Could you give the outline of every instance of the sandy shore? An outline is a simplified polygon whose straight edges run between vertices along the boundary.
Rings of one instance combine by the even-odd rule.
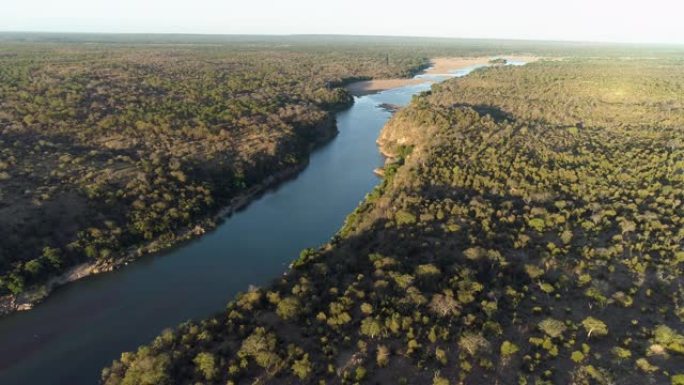
[[[427,81],[424,79],[413,79],[415,78],[403,79],[400,78],[396,79],[379,79],[355,82],[346,86],[346,88],[352,95],[361,96],[366,94],[373,93],[393,88],[422,83]]]
[[[422,79],[417,79],[413,78],[403,79],[377,79],[365,81],[354,82],[346,86],[346,89],[355,96],[360,96],[385,90],[398,87],[423,83],[428,80]],[[500,56],[484,56],[480,57],[439,57],[431,59],[431,67],[424,71],[423,74],[434,75],[447,74],[451,71],[461,68],[477,65],[487,64],[492,58]],[[539,60],[539,57],[529,56],[511,56],[503,55],[500,57],[513,61],[531,62]]]
[[[510,61],[520,61],[528,63],[536,61],[540,59],[539,57],[529,56],[503,55],[499,56],[493,56],[471,57],[442,57],[431,59],[432,66],[424,73],[434,75],[441,74],[445,74],[456,69],[479,65],[487,64],[493,58],[501,57]]]

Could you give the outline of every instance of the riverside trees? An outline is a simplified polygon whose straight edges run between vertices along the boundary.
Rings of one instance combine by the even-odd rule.
[[[335,131],[332,111],[349,105],[353,98],[340,86],[349,78],[406,76],[426,64],[426,57],[399,48],[388,63],[375,46],[347,46],[336,54],[304,42],[288,49],[275,47],[269,42],[174,45],[125,44],[29,43],[0,42],[3,54],[0,58],[0,256],[0,296],[10,293],[17,295],[82,262],[114,263],[137,249],[153,251],[169,245],[193,231],[212,226],[211,215],[242,191],[261,182],[265,177],[303,163],[313,145],[331,137]]]
[[[679,383],[683,377],[684,283],[684,214],[681,203],[684,196],[684,73],[679,60],[595,60],[534,63],[523,67],[495,67],[437,85],[395,116],[379,140],[389,153],[401,154],[381,185],[360,205],[328,248],[305,252],[289,272],[265,288],[240,296],[222,313],[197,324],[181,325],[168,343],[156,345],[155,354],[175,357],[168,370],[175,383],[200,381],[193,359],[199,351],[221,355],[218,383],[248,383],[256,379],[268,383],[461,383],[544,384]],[[272,358],[267,367],[241,353],[245,343],[256,336],[265,336],[262,354]],[[115,362],[102,378],[105,384],[120,384],[137,364]],[[282,309],[298,309],[295,315]]]

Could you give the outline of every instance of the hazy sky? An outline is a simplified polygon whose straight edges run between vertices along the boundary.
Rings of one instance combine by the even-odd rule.
[[[642,42],[684,43],[684,0],[562,0],[443,0],[395,1],[375,0],[348,0],[338,1],[308,0],[0,0],[0,31],[141,32],[204,33],[231,34],[312,34],[410,35],[417,36],[475,37]]]

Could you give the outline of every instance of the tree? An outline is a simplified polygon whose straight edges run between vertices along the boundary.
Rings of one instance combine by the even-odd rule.
[[[380,367],[386,367],[389,362],[390,351],[389,350],[386,345],[378,345],[377,349],[376,358],[377,365]]]
[[[284,298],[277,304],[277,308],[276,313],[284,320],[289,320],[294,318],[298,316],[300,312],[300,301],[296,297],[290,296]]]
[[[292,366],[292,371],[300,380],[304,380],[309,377],[312,371],[311,363],[309,360],[309,354],[305,354],[300,360],[295,360]]]
[[[277,344],[277,340],[274,333],[268,332],[262,327],[257,327],[247,338],[243,340],[240,350],[238,352],[238,357],[250,357],[254,359],[257,364],[263,368],[270,368],[279,364],[282,361],[275,351]]]
[[[435,294],[433,296],[429,306],[432,311],[436,314],[442,317],[450,316],[456,316],[460,314],[460,307],[458,302],[451,295]]]
[[[361,326],[360,330],[361,334],[374,338],[378,336],[384,332],[384,327],[376,318],[368,317],[361,322]]]
[[[33,259],[25,264],[24,266],[24,270],[31,274],[31,275],[35,277],[35,276],[40,275],[39,274],[43,268],[43,266],[40,260],[38,259]]]
[[[194,363],[198,372],[203,375],[204,378],[209,381],[213,380],[216,376],[218,372],[216,365],[216,360],[215,356],[211,353],[205,352],[201,352],[193,359],[193,363]]]
[[[519,351],[519,350],[518,346],[513,343],[509,341],[504,341],[501,346],[500,348],[500,352],[502,356],[507,357],[505,356],[510,356],[514,354]]]
[[[548,318],[538,323],[539,329],[549,336],[553,338],[561,337],[563,333],[568,329],[563,322],[552,318]]]
[[[121,381],[121,385],[162,385],[171,383],[168,371],[171,361],[169,355],[165,353],[159,354],[154,354],[146,347],[142,347],[134,354],[126,354],[122,355],[121,361],[129,366]]]
[[[604,336],[608,334],[608,330],[606,324],[602,321],[598,319],[591,317],[586,317],[582,322],[583,327],[587,332],[587,337],[591,337],[592,335],[597,336]]]

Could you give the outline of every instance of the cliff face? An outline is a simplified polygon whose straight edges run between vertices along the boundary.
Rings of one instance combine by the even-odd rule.
[[[402,157],[404,153],[428,147],[438,130],[440,125],[445,124],[449,119],[444,113],[425,105],[425,96],[414,100],[409,108],[400,109],[383,128],[377,141],[382,153],[390,158]]]
[[[428,134],[423,127],[417,126],[406,113],[404,110],[399,110],[382,129],[377,141],[382,154],[390,159],[399,156],[400,148],[415,145],[417,141],[422,141]]]

